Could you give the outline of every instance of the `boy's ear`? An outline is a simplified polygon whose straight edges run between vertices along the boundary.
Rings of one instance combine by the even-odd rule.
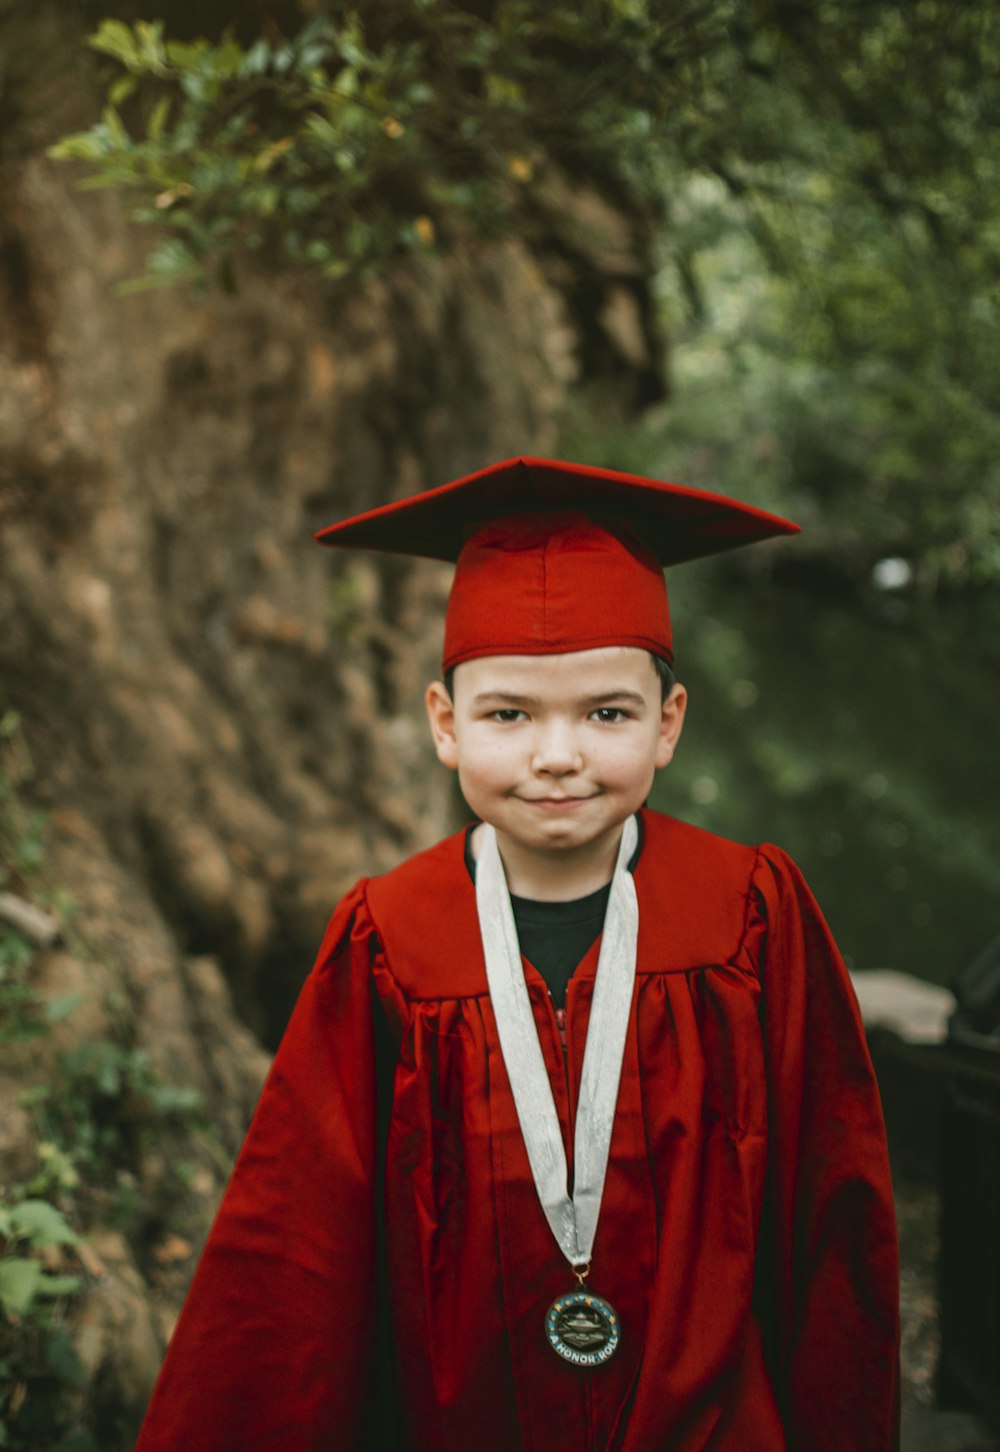
[[[672,688],[662,705],[660,731],[655,764],[657,768],[665,767],[672,759],[683,728],[688,698],[686,688],[677,682]]]
[[[436,680],[429,685],[425,694],[425,702],[432,735],[439,760],[450,769],[457,769],[458,764],[454,706],[451,697],[442,681]]]

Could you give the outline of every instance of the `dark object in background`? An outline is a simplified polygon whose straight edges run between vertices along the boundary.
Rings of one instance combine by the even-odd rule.
[[[940,1265],[941,1346],[938,1374],[938,1395],[941,1406],[978,1412],[1000,1439],[1000,936],[956,980],[953,986],[958,1006],[949,1022],[941,1166],[941,1242]]]
[[[952,986],[958,1006],[952,1020],[950,1036],[954,1041],[979,1047],[1000,1055],[1000,936],[997,936],[984,951],[958,977]]]

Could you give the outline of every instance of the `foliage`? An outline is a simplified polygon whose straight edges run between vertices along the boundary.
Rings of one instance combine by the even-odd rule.
[[[163,237],[142,282],[205,278],[210,267],[230,283],[240,254],[263,250],[274,264],[343,279],[370,272],[404,249],[448,248],[464,236],[516,231],[542,249],[573,249],[575,224],[553,198],[554,175],[599,188],[660,239],[662,305],[675,339],[674,369],[693,411],[675,408],[671,444],[684,429],[710,483],[746,494],[747,451],[758,497],[830,521],[816,548],[854,579],[865,579],[880,559],[901,560],[908,587],[921,594],[982,587],[1000,577],[999,395],[1000,159],[988,140],[1000,118],[1000,14],[983,0],[959,8],[940,0],[904,7],[886,0],[828,0],[807,13],[771,0],[654,6],[643,0],[589,0],[579,5],[497,0],[483,7],[450,0],[328,0],[241,17],[241,34],[171,40],[161,20],[103,20],[92,43],[112,64],[105,114],[89,131],[64,139],[53,154],[88,164],[88,184],[124,187]]]
[[[642,2],[538,5],[530,0],[500,0],[486,12],[447,0],[348,5],[332,0],[287,37],[272,23],[247,45],[229,35],[186,42],[166,38],[160,21],[103,20],[91,43],[122,70],[109,86],[107,107],[97,125],[58,144],[52,154],[90,164],[93,184],[127,187],[138,196],[137,218],[158,224],[166,238],[150,260],[146,282],[201,277],[210,261],[229,277],[235,255],[245,249],[276,249],[286,262],[337,278],[364,272],[398,251],[452,243],[468,222],[481,234],[526,225],[533,215],[535,174],[550,161],[585,172],[638,173],[650,131],[649,105],[659,79],[709,47],[729,6],[676,5],[669,21],[654,19]]]
[[[67,1324],[71,1303],[83,1283],[70,1258],[79,1238],[67,1219],[67,1211],[75,1208],[64,1193],[79,1186],[79,1178],[67,1159],[54,1177],[44,1169],[31,1189],[12,1185],[0,1192],[0,1446],[22,1452],[51,1448],[90,1452],[91,1442],[77,1434],[66,1396],[82,1380],[82,1368]],[[35,949],[11,928],[0,924],[0,1042],[9,1053],[25,1042],[43,1040],[51,1023],[29,984]],[[6,862],[4,881],[16,870],[18,879],[37,874],[44,863],[44,815],[22,807],[6,772],[0,769],[0,842]],[[9,712],[2,723],[6,741],[16,740],[19,722]]]
[[[0,1044],[26,1040],[43,1034],[45,1030],[44,1022],[37,1012],[34,996],[25,981],[26,971],[34,958],[34,950],[21,936],[0,926]]]
[[[127,1192],[154,1137],[169,1123],[201,1125],[201,1099],[196,1090],[164,1085],[150,1067],[145,1051],[108,1039],[88,1040],[61,1056],[59,1078],[43,1086],[31,1096],[45,1144],[67,1153],[78,1176],[84,1177],[89,1184],[126,1188],[125,1206],[130,1198]]]
[[[0,891],[7,890],[38,871],[44,858],[45,813],[25,807],[15,790],[18,782],[32,773],[32,767],[20,730],[20,719],[15,711],[8,709],[0,718]],[[31,945],[16,932],[0,922],[0,1046],[25,1041],[43,1034],[45,1026],[27,982],[27,971],[35,955]]]
[[[47,1200],[17,1196],[16,1192],[0,1201],[0,1402],[0,1446],[27,1452],[43,1448],[89,1452],[94,1443],[74,1430],[74,1420],[66,1409],[65,1392],[81,1383],[84,1373],[67,1325],[68,1302],[83,1284],[78,1274],[64,1271],[65,1252],[76,1246],[79,1240],[62,1213]]]
[[[71,1330],[72,1303],[84,1284],[76,1254],[82,1238],[78,1227],[92,1220],[112,1220],[125,1229],[141,1224],[144,1216],[158,1214],[139,1190],[143,1157],[172,1127],[202,1125],[199,1097],[193,1090],[163,1085],[122,1022],[118,1036],[83,1041],[59,1054],[47,1040],[54,1025],[72,1014],[79,1002],[75,995],[43,1006],[30,982],[36,950],[10,927],[0,924],[0,1042],[14,1056],[30,1041],[36,1067],[44,1077],[22,1095],[22,1103],[32,1109],[38,1136],[38,1169],[27,1184],[7,1186],[0,1195],[0,1446],[19,1452],[96,1452],[96,1444],[81,1425],[74,1394],[85,1378]],[[45,864],[45,816],[24,806],[10,772],[0,760],[0,844],[6,864],[4,882],[21,888],[41,877]],[[0,720],[0,739],[30,776],[29,759],[14,712]]]
[[[11,708],[0,714],[0,891],[17,876],[34,872],[43,860],[45,813],[27,807],[19,800],[16,789],[19,783],[33,774],[33,765],[20,731],[20,716]]]

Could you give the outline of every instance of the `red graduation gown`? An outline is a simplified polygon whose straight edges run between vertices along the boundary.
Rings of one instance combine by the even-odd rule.
[[[622,1346],[605,1366],[585,1371],[559,1360],[543,1336],[547,1305],[574,1285],[536,1199],[487,991],[474,896],[459,833],[381,878],[360,882],[336,909],[283,1041],[193,1283],[137,1445],[137,1452],[367,1452],[390,1443],[386,1407],[395,1400],[406,1452],[598,1452],[889,1452],[898,1440],[898,1252],[881,1108],[854,996],[822,916],[794,864],[776,847],[741,847],[658,814],[643,812],[644,845],[634,876],[641,911],[636,986],[590,1285],[620,1312]],[[567,1062],[542,978],[526,963],[529,993],[568,1146],[596,966],[596,944],[569,984]],[[382,1176],[375,1043],[383,1013],[397,1047]],[[395,1349],[378,1340],[376,1287],[382,1253]]]

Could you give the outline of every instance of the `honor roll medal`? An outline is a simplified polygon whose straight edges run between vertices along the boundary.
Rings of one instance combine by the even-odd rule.
[[[546,1313],[545,1332],[551,1347],[566,1360],[583,1367],[597,1366],[611,1358],[621,1342],[621,1325],[612,1305],[586,1287],[604,1186],[634,984],[638,929],[638,907],[634,884],[627,866],[637,846],[638,830],[634,816],[624,826],[606,912],[583,1063],[575,1131],[574,1192],[570,1195],[562,1134],[526,986],[510,897],[493,827],[484,824],[476,874],[476,897],[489,986],[503,1057],[534,1182],[547,1221],[578,1282],[578,1288],[557,1298]]]

